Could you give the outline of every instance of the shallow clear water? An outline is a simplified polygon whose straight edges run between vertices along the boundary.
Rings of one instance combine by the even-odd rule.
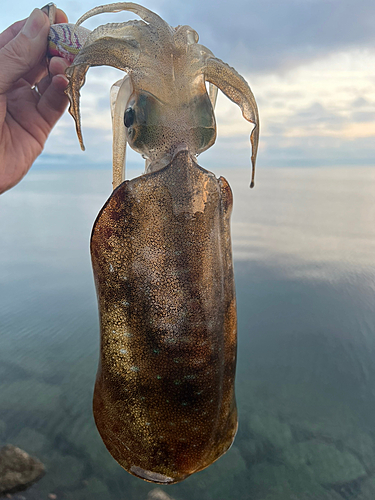
[[[237,380],[239,431],[232,449],[214,465],[179,484],[161,488],[174,499],[226,500],[230,499],[267,500],[372,500],[375,496],[375,327],[375,224],[375,169],[264,169],[257,172],[257,187],[251,191],[247,187],[248,170],[214,171],[227,177],[233,189],[235,202],[232,225],[238,307],[239,349]],[[49,471],[42,480],[22,495],[29,499],[44,499],[52,492],[60,499],[143,500],[156,487],[130,476],[109,456],[95,428],[91,408],[92,390],[95,378],[99,340],[96,300],[89,256],[89,236],[94,219],[110,192],[110,171],[59,171],[34,169],[20,185],[0,198],[0,444],[10,442],[43,459]]]

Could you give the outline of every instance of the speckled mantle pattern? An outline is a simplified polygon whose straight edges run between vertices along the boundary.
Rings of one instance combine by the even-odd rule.
[[[208,466],[230,448],[237,429],[237,414],[234,392],[236,357],[236,309],[229,222],[232,206],[232,193],[227,181],[199,167],[188,151],[182,150],[164,169],[122,183],[112,194],[98,215],[92,231],[91,252],[99,305],[101,334],[101,354],[94,395],[94,415],[98,429],[110,453],[129,472],[144,479],[159,483],[175,483]]]

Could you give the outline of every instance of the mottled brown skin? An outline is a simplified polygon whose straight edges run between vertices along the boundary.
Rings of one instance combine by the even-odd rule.
[[[99,304],[101,333],[101,354],[94,395],[94,415],[99,432],[110,453],[128,472],[149,481],[166,484],[175,483],[208,466],[228,450],[232,443],[237,429],[237,415],[234,391],[236,356],[236,310],[229,221],[232,207],[232,192],[226,180],[215,176],[198,165],[185,149],[176,154],[171,163],[161,170],[122,183],[113,193],[99,214],[93,228],[91,243],[92,260]]]

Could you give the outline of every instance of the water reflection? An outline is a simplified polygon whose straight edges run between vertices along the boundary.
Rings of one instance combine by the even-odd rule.
[[[239,356],[237,386],[240,426],[236,441],[229,453],[208,469],[177,485],[163,489],[176,500],[198,499],[305,500],[375,499],[374,394],[375,371],[374,298],[374,194],[375,172],[371,169],[331,169],[307,169],[259,170],[255,191],[247,189],[248,172],[241,170],[223,172],[234,190],[233,236],[239,319]],[[98,341],[97,311],[88,249],[91,226],[110,189],[110,173],[105,171],[59,173],[36,171],[0,200],[1,261],[0,416],[0,441],[14,443],[45,460],[49,473],[24,495],[30,499],[46,498],[50,492],[63,499],[144,499],[154,487],[136,479],[122,470],[107,453],[96,431],[91,414],[91,395],[96,370]]]

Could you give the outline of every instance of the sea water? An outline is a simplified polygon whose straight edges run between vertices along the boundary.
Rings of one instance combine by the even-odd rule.
[[[375,168],[322,168],[258,169],[256,189],[249,190],[247,170],[214,171],[227,177],[234,191],[232,230],[238,312],[238,363],[236,385],[240,427],[232,449],[212,466],[177,485],[160,488],[176,500],[347,500],[374,500],[375,491]],[[0,197],[0,444],[11,443],[40,458],[47,466],[47,475],[22,496],[31,500],[45,499],[51,492],[63,500],[145,500],[155,487],[127,474],[106,451],[93,422],[91,403],[99,350],[98,314],[90,261],[89,242],[92,223],[111,191],[110,170],[73,170],[36,168],[15,188]]]

